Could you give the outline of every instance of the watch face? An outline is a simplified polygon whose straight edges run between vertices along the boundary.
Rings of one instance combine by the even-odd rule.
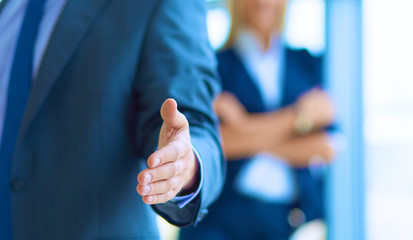
[[[298,134],[305,135],[309,133],[313,130],[313,121],[304,114],[302,113],[298,113],[296,118],[295,121],[295,129]]]

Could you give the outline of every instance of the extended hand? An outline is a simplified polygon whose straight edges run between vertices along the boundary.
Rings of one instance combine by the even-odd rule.
[[[164,121],[160,133],[158,145],[158,150],[151,155],[147,160],[148,168],[139,173],[137,191],[143,197],[143,201],[147,204],[152,204],[165,203],[173,198],[183,189],[191,188],[194,183],[195,174],[198,170],[198,164],[194,153],[192,147],[190,138],[188,121],[184,115],[177,110],[177,104],[175,100],[171,99],[167,99],[163,104],[161,108],[161,116]]]

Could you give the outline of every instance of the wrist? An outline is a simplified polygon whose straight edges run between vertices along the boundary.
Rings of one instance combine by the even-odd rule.
[[[187,182],[182,188],[179,194],[177,195],[186,195],[190,193],[195,192],[199,185],[200,181],[200,170],[199,163],[194,154],[193,162],[194,162],[191,172],[190,177]]]
[[[294,123],[296,116],[296,111],[294,107],[290,105],[269,114],[272,119],[271,126],[265,130],[264,135],[268,136],[266,141],[261,145],[263,148],[261,152],[272,152],[274,148],[284,144],[286,142],[295,137],[296,137],[296,133]]]

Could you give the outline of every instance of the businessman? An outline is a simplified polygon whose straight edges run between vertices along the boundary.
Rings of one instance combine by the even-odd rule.
[[[224,164],[211,103],[219,88],[215,76],[215,61],[207,40],[204,0],[3,0],[0,4],[0,239],[8,240],[39,239],[71,239],[159,239],[154,211],[176,226],[196,225],[207,213],[207,207],[216,199],[222,188]]]

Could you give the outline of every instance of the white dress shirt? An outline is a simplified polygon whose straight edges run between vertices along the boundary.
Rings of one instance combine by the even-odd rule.
[[[281,102],[283,92],[283,73],[284,51],[282,39],[278,37],[273,37],[269,51],[264,51],[261,44],[251,31],[244,30],[240,35],[235,47],[236,51],[241,58],[250,76],[259,90],[263,101],[267,110],[272,110],[278,108]],[[238,191],[253,198],[257,198],[263,201],[274,203],[290,203],[295,199],[296,192],[293,169],[284,161],[275,157],[268,153],[260,153],[250,159],[248,163],[242,168],[235,182]]]

